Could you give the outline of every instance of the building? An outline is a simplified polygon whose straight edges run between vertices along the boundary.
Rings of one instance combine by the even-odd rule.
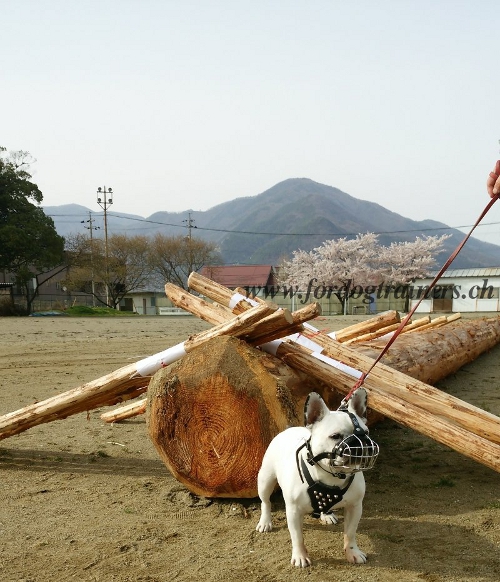
[[[265,289],[269,289],[277,285],[277,280],[274,268],[270,265],[230,265],[226,266],[206,266],[201,269],[200,274],[228,288],[233,289],[240,287],[250,291],[255,295],[263,294]]]
[[[500,267],[492,267],[488,268],[456,269],[449,269],[442,275],[430,297],[426,297],[417,309],[417,313],[450,312],[495,312],[500,311],[499,295],[500,285]],[[433,273],[428,278],[418,279],[409,287],[412,308],[421,296],[424,295],[430,284],[437,273]]]

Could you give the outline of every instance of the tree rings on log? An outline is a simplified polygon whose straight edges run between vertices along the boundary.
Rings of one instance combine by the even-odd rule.
[[[302,413],[304,400],[310,391],[326,392],[324,384],[292,369],[275,357],[251,347],[243,341],[232,337],[223,336],[214,338],[187,355],[172,366],[156,373],[150,383],[148,390],[147,424],[149,435],[163,461],[175,477],[196,494],[208,497],[253,497],[257,495],[257,476],[265,450],[273,437],[279,432],[290,426],[303,424]]]

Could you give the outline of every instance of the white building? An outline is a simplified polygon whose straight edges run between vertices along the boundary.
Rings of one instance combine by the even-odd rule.
[[[500,311],[499,295],[500,283],[500,267],[491,267],[490,268],[450,269],[445,271],[428,298],[424,299],[416,311],[419,313],[444,312],[491,312]],[[419,298],[423,295],[437,273],[437,271],[428,278],[416,280],[412,285],[410,291],[410,306],[413,307]]]

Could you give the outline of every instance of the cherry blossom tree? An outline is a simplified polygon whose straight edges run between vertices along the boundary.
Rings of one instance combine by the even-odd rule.
[[[425,237],[417,237],[415,241],[394,243],[388,246],[379,245],[378,236],[373,233],[358,234],[354,239],[341,238],[326,241],[320,246],[308,252],[301,250],[294,251],[292,259],[283,261],[280,270],[280,282],[308,291],[308,297],[312,288],[324,288],[331,295],[335,295],[342,304],[344,313],[350,296],[383,283],[388,286],[408,283],[418,277],[424,277],[435,264],[434,258],[449,235]]]
[[[436,236],[426,237],[416,237],[415,241],[394,243],[387,247],[380,247],[380,270],[384,277],[384,279],[387,283],[400,284],[408,283],[414,279],[423,277],[428,275],[430,270],[435,266],[435,256],[442,248],[443,242],[452,235],[443,235],[440,237]]]

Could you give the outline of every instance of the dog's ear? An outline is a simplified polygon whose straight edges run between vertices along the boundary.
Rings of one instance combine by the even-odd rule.
[[[304,422],[307,427],[322,419],[324,416],[330,412],[329,408],[328,408],[320,395],[315,392],[311,392],[308,396],[305,403],[304,412]]]
[[[367,393],[364,388],[360,387],[354,393],[350,399],[348,405],[348,409],[349,409],[365,422],[366,422],[367,398]]]

